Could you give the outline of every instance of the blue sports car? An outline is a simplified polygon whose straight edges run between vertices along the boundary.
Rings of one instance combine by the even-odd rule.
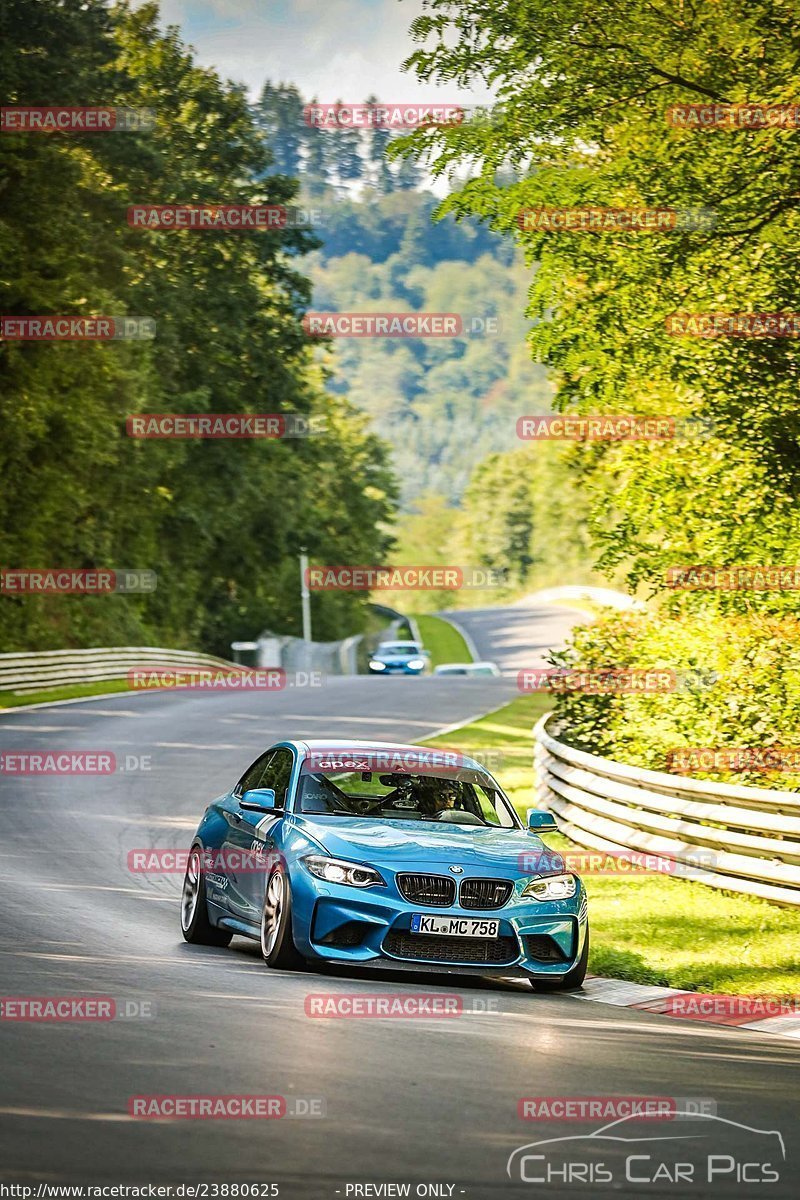
[[[425,672],[429,664],[429,653],[416,641],[381,643],[369,659],[369,671],[373,674],[397,674],[418,675]]]
[[[251,765],[231,791],[208,806],[190,849],[181,905],[183,938],[195,944],[226,946],[235,933],[259,940],[266,965],[283,968],[310,963],[515,976],[542,990],[579,988],[586,973],[589,941],[585,887],[542,842],[539,835],[557,828],[548,812],[531,811],[527,830],[494,778],[474,760],[449,751],[387,742],[285,741],[270,748]]]

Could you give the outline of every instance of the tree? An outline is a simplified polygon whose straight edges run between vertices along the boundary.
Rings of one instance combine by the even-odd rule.
[[[374,189],[378,195],[383,196],[394,189],[394,180],[387,158],[387,149],[392,137],[391,130],[387,127],[374,126],[369,129],[366,138],[366,172]],[[380,102],[374,94],[367,97],[366,104],[372,107]]]
[[[296,262],[314,243],[304,232],[287,228],[264,234],[139,230],[126,225],[126,207],[136,203],[289,203],[297,183],[280,174],[263,182],[269,159],[244,93],[195,63],[173,29],[161,34],[155,5],[110,10],[96,0],[43,0],[37,7],[13,0],[9,28],[18,57],[36,65],[28,78],[9,60],[10,104],[40,104],[45,96],[76,105],[101,94],[108,104],[153,108],[160,116],[152,133],[70,135],[4,134],[0,144],[0,245],[5,253],[3,311],[8,314],[73,313],[150,316],[156,320],[155,340],[124,343],[13,343],[2,344],[0,562],[10,567],[146,567],[158,572],[158,589],[148,596],[0,598],[0,637],[4,649],[156,642],[227,651],[231,638],[271,627],[297,631],[296,550],[301,541],[323,562],[381,561],[395,492],[384,449],[351,406],[327,392],[300,319],[311,291]],[[264,412],[320,414],[329,422],[326,436],[288,441],[137,441],[125,435],[125,416],[146,412]],[[359,626],[364,602],[355,595],[320,595],[315,624],[320,637],[340,636]]]
[[[493,121],[419,130],[404,142],[407,154],[430,154],[437,175],[472,166],[472,174],[443,204],[442,211],[477,216],[518,239],[537,270],[529,301],[534,355],[556,372],[558,408],[588,412],[630,412],[708,417],[716,424],[712,436],[644,446],[636,443],[588,447],[582,461],[596,498],[593,526],[602,561],[610,568],[626,564],[631,584],[663,589],[666,566],[686,561],[743,561],[775,555],[794,562],[800,549],[797,501],[800,479],[797,339],[687,338],[670,336],[665,322],[675,312],[797,311],[797,275],[791,251],[800,230],[800,147],[788,130],[772,125],[712,131],[674,124],[675,105],[791,101],[797,89],[796,14],[788,0],[720,0],[712,5],[683,6],[668,16],[644,0],[622,6],[614,0],[568,0],[555,11],[541,0],[430,0],[411,28],[419,47],[409,60],[422,80],[440,79],[466,87],[479,78],[492,78],[500,101]],[[675,228],[661,233],[519,230],[520,213],[538,208],[588,206],[671,209],[682,215]],[[787,600],[776,593],[748,598],[747,603],[781,609]],[[718,602],[739,605],[743,598],[729,595]],[[697,221],[710,211],[716,223]]]
[[[264,85],[255,109],[256,124],[264,131],[269,147],[272,161],[271,166],[275,173],[295,177],[299,175],[301,168],[300,150],[303,140],[303,101],[297,88],[293,85],[282,84],[274,85],[268,80]]]

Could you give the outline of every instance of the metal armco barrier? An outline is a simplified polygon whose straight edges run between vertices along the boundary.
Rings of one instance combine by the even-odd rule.
[[[800,906],[800,793],[698,780],[636,767],[573,749],[548,732],[546,716],[533,728],[537,805],[556,814],[560,831],[581,847],[613,854],[631,850],[656,855],[692,868],[692,877],[710,886],[755,896],[783,905]],[[708,868],[697,864],[711,860]]]
[[[148,664],[176,668],[193,666],[236,667],[232,662],[202,653],[150,647],[116,647],[108,648],[66,650],[34,653],[0,654],[0,690],[21,694],[67,685],[121,679],[132,668]]]

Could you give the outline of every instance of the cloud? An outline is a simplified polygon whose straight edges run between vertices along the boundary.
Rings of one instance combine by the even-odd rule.
[[[373,93],[384,101],[439,101],[484,102],[486,93],[474,94],[417,82],[416,77],[400,70],[400,64],[414,47],[407,30],[412,20],[422,11],[422,0],[161,0],[162,23],[179,25],[185,42],[194,47],[198,61],[225,77],[245,84],[254,97],[266,80],[294,82],[307,99],[315,96],[322,101],[358,101]]]

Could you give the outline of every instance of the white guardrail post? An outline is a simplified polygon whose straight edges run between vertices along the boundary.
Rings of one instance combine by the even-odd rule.
[[[712,782],[635,767],[573,749],[548,732],[549,714],[534,726],[534,762],[537,805],[550,810],[557,817],[560,831],[582,848],[614,854],[632,851],[668,859],[667,869],[684,878],[692,878],[711,886],[758,897],[783,905],[800,906],[800,797],[798,793]]]

